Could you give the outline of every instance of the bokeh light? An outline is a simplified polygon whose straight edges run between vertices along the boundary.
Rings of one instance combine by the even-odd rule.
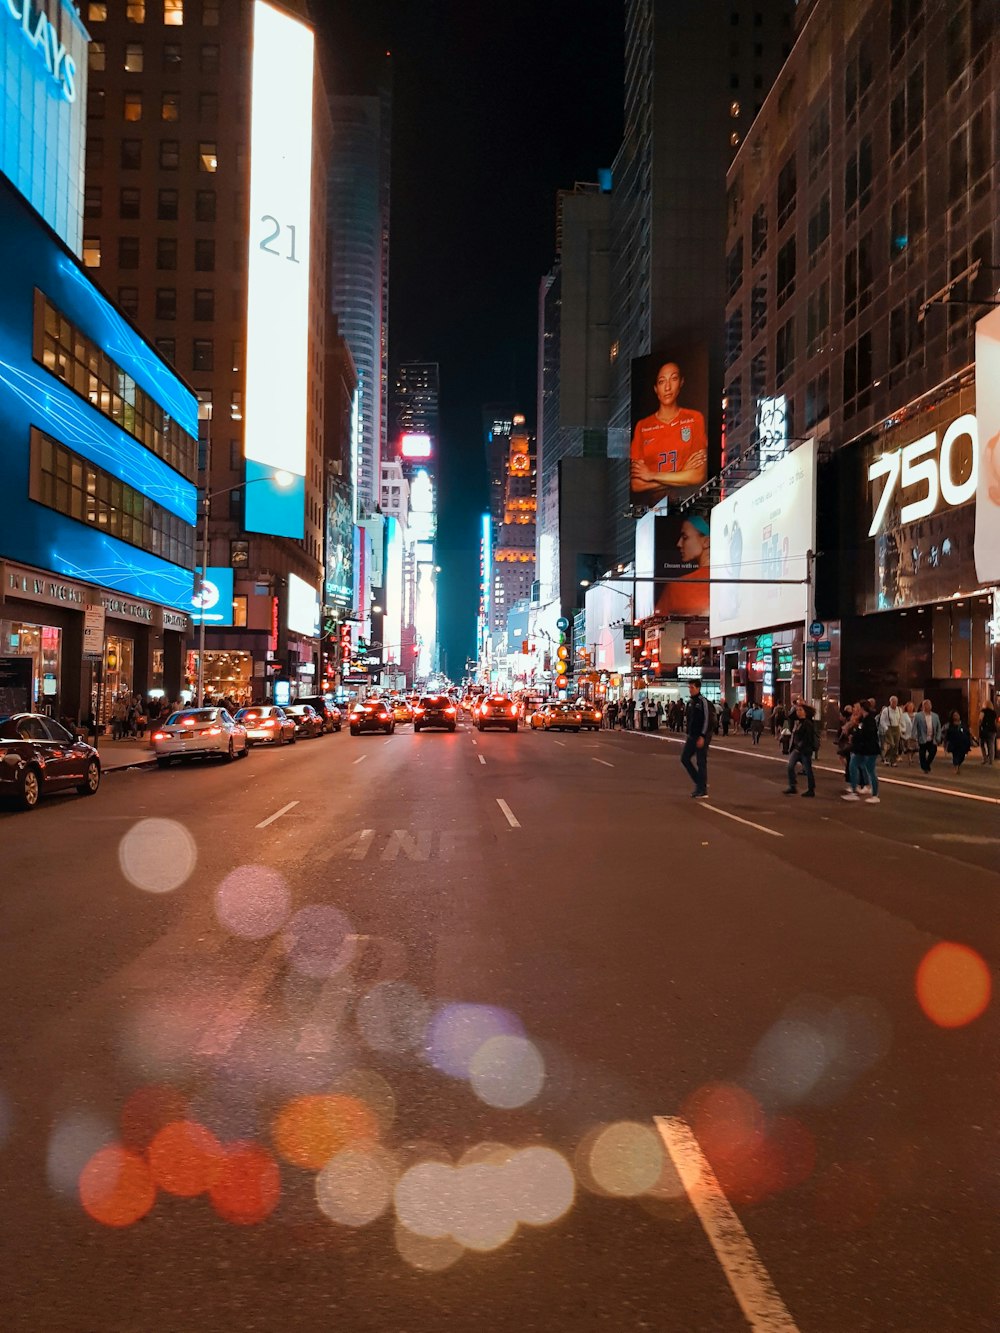
[[[363,1040],[372,1051],[385,1055],[404,1057],[422,1049],[431,1009],[426,999],[414,986],[402,981],[386,981],[375,985],[361,997],[356,1007],[356,1021],[358,1030]]]
[[[514,1109],[525,1105],[534,1100],[541,1092],[545,1079],[545,1067],[542,1057],[532,1042],[525,1037],[503,1035],[490,1038],[479,1047],[470,1062],[469,1073],[471,1086],[478,1097],[486,1104],[501,1109]]]
[[[337,908],[323,905],[310,905],[296,912],[285,929],[284,936],[285,947],[291,967],[303,975],[317,979],[332,978],[351,964],[357,952],[357,938],[348,917]]]
[[[177,889],[191,876],[197,860],[197,849],[193,837],[183,825],[173,820],[161,818],[148,818],[138,821],[122,838],[119,845],[119,863],[125,877],[136,887],[150,893],[165,893]]]
[[[443,1005],[433,1016],[426,1030],[426,1053],[431,1064],[441,1072],[457,1079],[467,1079],[475,1056],[481,1047],[492,1038],[504,1036],[524,1036],[523,1027],[517,1016],[500,1007],[463,1003]]]
[[[179,1089],[166,1085],[151,1084],[139,1087],[130,1094],[124,1105],[120,1116],[121,1138],[125,1146],[143,1153],[160,1130],[168,1123],[185,1119],[187,1112],[187,1098]]]
[[[371,1108],[359,1099],[341,1094],[311,1094],[292,1099],[277,1114],[272,1125],[272,1137],[279,1155],[290,1164],[312,1170],[319,1170],[337,1153],[354,1143],[377,1140],[379,1130],[378,1121]]]
[[[463,1247],[450,1237],[430,1238],[410,1231],[398,1221],[395,1228],[395,1243],[400,1256],[412,1267],[424,1272],[435,1273],[445,1271],[461,1258],[464,1252]]]
[[[230,872],[217,887],[215,894],[215,912],[220,925],[234,936],[249,940],[261,939],[274,935],[283,927],[288,919],[291,905],[291,894],[287,882],[277,870],[261,865],[244,865]]]
[[[573,1170],[566,1158],[552,1148],[538,1145],[515,1152],[504,1167],[505,1188],[514,1205],[518,1220],[526,1225],[541,1226],[550,1225],[566,1214],[573,1205],[576,1185]]]
[[[717,1174],[729,1163],[752,1157],[764,1139],[765,1119],[761,1106],[751,1094],[735,1084],[713,1083],[699,1088],[685,1104],[683,1112],[705,1155]]]
[[[321,1170],[316,1180],[316,1196],[320,1209],[331,1220],[342,1225],[356,1228],[367,1226],[385,1213],[392,1200],[396,1174],[395,1163],[389,1153],[375,1145],[366,1145],[347,1149],[334,1155]]]
[[[822,1077],[828,1061],[828,1050],[823,1034],[812,1025],[802,1020],[782,1019],[773,1025],[757,1045],[751,1059],[748,1086],[766,1107],[776,1107],[797,1103],[805,1099]]]
[[[155,1203],[156,1191],[147,1163],[142,1157],[119,1144],[109,1144],[99,1150],[86,1163],[79,1176],[79,1196],[83,1207],[94,1220],[108,1227],[126,1227],[138,1221],[148,1213]]]
[[[943,1028],[957,1028],[971,1023],[985,1011],[991,999],[992,982],[988,966],[980,955],[970,947],[959,943],[942,941],[931,948],[922,959],[916,974],[916,993],[921,1009],[932,1022]]]
[[[590,1176],[600,1190],[617,1197],[634,1197],[653,1187],[661,1177],[664,1153],[661,1140],[651,1125],[629,1121],[619,1121],[601,1128],[590,1141],[586,1161]]]
[[[100,1149],[117,1141],[114,1129],[108,1122],[88,1112],[70,1112],[58,1120],[53,1127],[48,1141],[46,1159],[46,1173],[49,1184],[57,1194],[72,1197],[77,1191],[80,1177],[85,1165]]]
[[[236,1225],[255,1225],[264,1221],[276,1208],[280,1199],[281,1185],[278,1164],[266,1149],[252,1142],[238,1142],[226,1146],[219,1171],[209,1191],[209,1199],[217,1214],[225,1220]]]
[[[150,1170],[155,1183],[167,1192],[180,1197],[194,1197],[208,1191],[219,1175],[223,1160],[222,1148],[216,1136],[203,1126],[189,1119],[169,1123],[158,1132],[149,1146],[148,1159]]]
[[[395,1095],[388,1081],[375,1071],[365,1068],[352,1068],[337,1076],[332,1087],[333,1092],[352,1098],[363,1103],[375,1118],[377,1129],[376,1138],[385,1139],[395,1119],[396,1102]]]
[[[452,1177],[449,1200],[451,1213],[449,1232],[456,1241],[467,1248],[482,1252],[496,1250],[509,1241],[516,1232],[518,1220],[508,1192],[505,1188],[504,1167],[490,1163],[475,1163],[454,1170]]]
[[[435,1160],[417,1164],[404,1172],[398,1181],[394,1193],[394,1203],[398,1220],[409,1232],[433,1240],[449,1237],[451,1230],[452,1208],[451,1199],[455,1167]]]

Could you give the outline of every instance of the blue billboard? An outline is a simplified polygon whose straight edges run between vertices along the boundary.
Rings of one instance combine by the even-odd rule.
[[[89,36],[73,5],[67,0],[5,0],[0,6],[0,151],[0,170],[76,254],[81,253],[85,138],[87,51]]]
[[[231,567],[216,567],[208,566],[203,580],[198,572],[194,577],[194,589],[189,601],[191,621],[198,626],[203,620],[206,626],[233,626],[234,572]]]

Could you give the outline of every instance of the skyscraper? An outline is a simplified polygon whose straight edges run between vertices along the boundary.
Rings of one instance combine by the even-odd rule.
[[[535,556],[536,476],[534,442],[526,427],[524,415],[514,416],[509,442],[505,472],[504,506],[502,518],[493,535],[493,577],[491,603],[492,629],[495,634],[505,634],[508,615],[516,602],[529,597],[535,576]]]

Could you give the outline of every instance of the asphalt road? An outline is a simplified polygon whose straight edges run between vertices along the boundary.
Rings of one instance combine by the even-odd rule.
[[[108,773],[96,798],[54,797],[32,814],[0,812],[0,1163],[0,1325],[3,1329],[113,1333],[195,1330],[495,1331],[662,1330],[671,1333],[976,1333],[1000,1326],[997,1004],[985,991],[1000,962],[1000,807],[983,784],[954,795],[944,771],[925,783],[903,771],[877,806],[843,804],[835,772],[821,769],[818,799],[787,798],[773,751],[713,750],[708,802],[691,801],[674,740],[617,734],[412,733],[405,725],[392,738],[332,736],[226,765]]]

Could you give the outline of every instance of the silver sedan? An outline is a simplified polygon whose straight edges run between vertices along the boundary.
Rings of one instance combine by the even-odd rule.
[[[245,757],[249,749],[246,729],[231,716],[224,707],[182,709],[171,715],[153,734],[152,739],[159,767],[165,768],[174,760],[215,755],[231,761],[239,757]]]
[[[245,727],[249,744],[277,744],[294,743],[297,738],[296,724],[279,705],[260,705],[241,709],[236,714],[235,721]]]

